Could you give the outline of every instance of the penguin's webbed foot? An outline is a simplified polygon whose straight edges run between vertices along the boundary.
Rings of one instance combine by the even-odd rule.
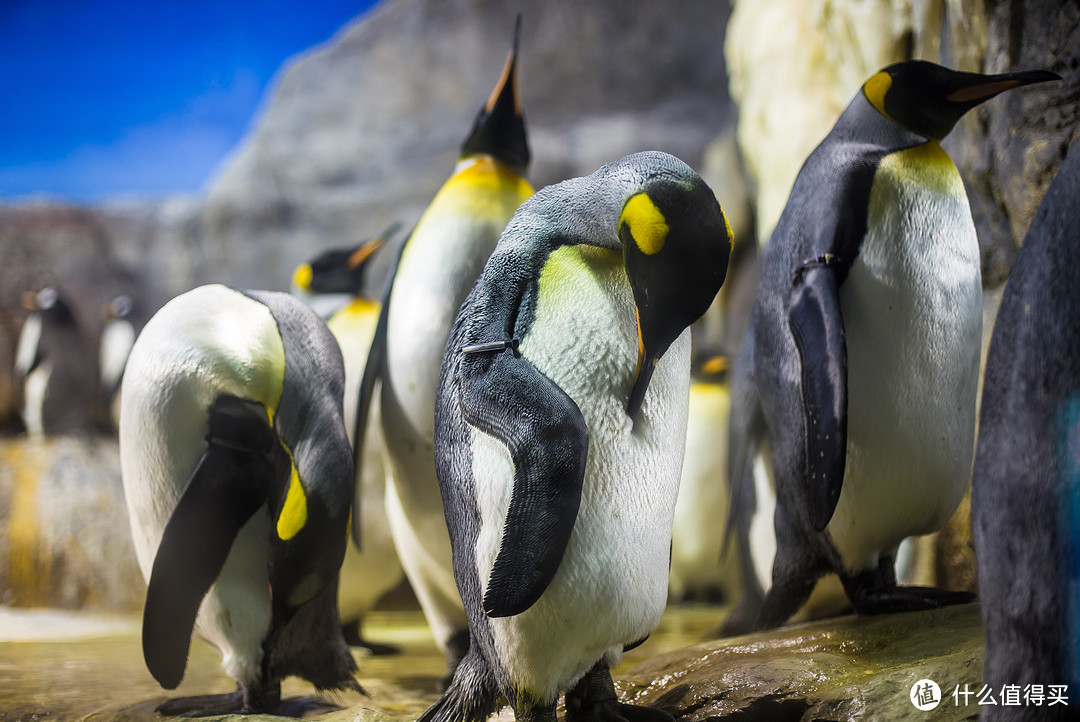
[[[608,666],[601,660],[589,671],[575,687],[565,694],[566,722],[673,722],[674,718],[670,713],[655,708],[623,703],[618,700]]]
[[[868,615],[929,610],[957,604],[969,603],[975,600],[976,595],[970,592],[945,590],[931,587],[909,586],[896,586],[878,570],[872,570],[858,575],[841,577],[846,593],[857,614]]]
[[[673,722],[674,718],[670,713],[656,708],[629,704],[612,700],[603,702],[597,702],[585,708],[577,710],[572,714],[568,706],[566,717],[567,722]]]
[[[364,638],[361,631],[361,622],[357,620],[342,626],[343,636],[347,644],[352,647],[358,647],[366,650],[373,656],[388,656],[401,654],[401,648],[397,646],[372,642]]]
[[[212,695],[203,695],[173,698],[164,701],[155,708],[155,712],[163,716],[204,717],[242,713],[244,706],[244,698],[242,690],[237,690],[231,693]]]
[[[234,714],[272,714],[291,717],[300,717],[314,712],[318,713],[336,710],[341,708],[317,697],[299,697],[282,700],[280,681],[263,686],[246,689],[241,686],[233,692],[224,694],[191,696],[168,699],[157,706],[154,711],[163,716],[204,717]]]

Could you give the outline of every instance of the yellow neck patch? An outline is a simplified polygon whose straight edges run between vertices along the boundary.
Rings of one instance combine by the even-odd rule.
[[[625,224],[640,251],[648,256],[659,252],[663,248],[669,231],[669,227],[664,216],[649,196],[645,193],[638,193],[625,204],[619,219],[619,228]]]
[[[294,463],[291,465],[290,483],[286,498],[277,522],[277,534],[282,540],[286,541],[292,538],[304,528],[307,520],[307,508],[306,497]]]
[[[864,83],[863,92],[868,101],[880,112],[887,117],[891,117],[884,109],[885,95],[891,87],[892,79],[888,73],[882,71],[877,73]]]
[[[887,155],[883,158],[879,167],[878,174],[892,175],[900,183],[907,186],[917,185],[951,197],[967,197],[958,170],[947,153],[936,140],[928,142]]]

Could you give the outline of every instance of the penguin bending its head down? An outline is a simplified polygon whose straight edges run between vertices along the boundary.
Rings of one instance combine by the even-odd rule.
[[[1054,705],[1037,711],[1003,706],[983,709],[981,719],[1075,720],[1080,684],[1080,518],[1080,295],[1080,267],[1076,262],[1080,249],[1080,151],[1073,149],[1047,192],[1024,241],[1004,291],[988,353],[972,487],[972,520],[986,641],[985,682],[996,690],[1005,685],[1068,685],[1071,706]]]
[[[402,565],[452,674],[468,643],[467,618],[454,582],[451,552],[436,475],[434,456],[434,411],[436,387],[445,344],[460,306],[513,213],[534,191],[523,176],[530,158],[516,78],[519,19],[513,45],[497,84],[478,114],[452,174],[420,218],[403,249],[391,279],[361,387],[357,426],[364,426],[378,380],[382,380],[378,398],[385,446],[391,474],[387,490],[387,511]]]
[[[688,166],[667,154],[652,152],[629,156],[590,175],[547,187],[525,202],[511,221],[461,310],[446,348],[436,403],[436,461],[453,551],[456,580],[469,617],[470,647],[444,696],[421,717],[422,722],[482,721],[504,697],[520,720],[554,720],[557,696],[566,689],[567,720],[671,719],[665,712],[618,703],[609,670],[627,647],[644,640],[655,628],[665,607],[672,522],[685,440],[690,366],[690,325],[704,313],[724,281],[731,242],[730,229],[712,191]]]
[[[403,573],[394,545],[387,518],[385,501],[386,475],[377,405],[372,411],[363,442],[362,467],[357,467],[352,517],[353,539],[347,546],[339,577],[338,608],[346,640],[350,645],[362,647],[376,655],[397,653],[396,647],[367,640],[362,633],[363,620],[383,596],[401,582]],[[380,314],[381,304],[362,289],[366,286],[364,275],[376,251],[392,237],[399,226],[395,223],[373,238],[357,246],[325,251],[309,263],[301,264],[293,274],[293,284],[303,295],[349,294],[348,299],[326,322],[340,347],[344,362],[344,418],[347,430],[354,435],[359,389]]]
[[[238,682],[236,693],[169,700],[158,708],[165,714],[214,714],[279,711],[281,679],[291,675],[303,677],[319,689],[360,690],[353,676],[356,665],[342,636],[336,605],[338,571],[344,554],[353,481],[351,452],[342,416],[343,371],[340,352],[325,324],[299,300],[287,294],[234,290],[218,284],[194,289],[170,301],[147,323],[130,352],[122,393],[120,443],[123,482],[137,557],[148,583],[143,622],[143,652],[149,670],[163,687],[173,690],[183,678],[192,631],[222,652],[224,670]]]
[[[858,614],[922,609],[971,600],[971,594],[897,586],[893,562],[897,546],[906,537],[934,532],[947,521],[963,495],[971,469],[982,322],[980,254],[968,201],[958,171],[939,143],[967,110],[1007,89],[1058,78],[1050,72],[1032,71],[992,75],[958,72],[924,61],[909,61],[890,66],[868,79],[826,137],[805,162],[765,253],[760,290],[736,373],[751,379],[753,393],[735,395],[732,428],[747,428],[746,419],[760,418],[765,438],[746,441],[753,449],[770,449],[777,499],[775,526],[777,547],[771,582],[756,623],[761,628],[780,625],[798,609],[822,574],[835,570]],[[733,469],[731,479],[743,479],[743,469]],[[753,462],[733,449],[732,456]]]

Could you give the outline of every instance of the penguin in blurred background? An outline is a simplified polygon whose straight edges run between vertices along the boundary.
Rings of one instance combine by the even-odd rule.
[[[154,305],[147,302],[147,294],[134,290],[129,290],[117,295],[101,308],[103,325],[98,345],[99,351],[100,382],[102,397],[114,429],[119,427],[120,389],[128,356],[138,334],[155,309]]]
[[[670,155],[647,151],[606,165],[590,176],[569,180],[539,191],[515,214],[461,311],[447,346],[436,403],[436,461],[453,549],[456,580],[469,617],[471,645],[444,696],[420,718],[422,722],[479,721],[491,714],[501,696],[512,706],[517,720],[555,720],[558,695],[566,689],[566,720],[671,720],[665,712],[618,702],[610,674],[625,648],[645,639],[658,624],[666,604],[671,531],[686,432],[690,361],[690,325],[706,311],[725,279],[732,235],[713,192],[688,166]]]
[[[1068,685],[1071,706],[1080,703],[1080,493],[1080,287],[1080,152],[1073,148],[1039,207],[1005,287],[987,358],[972,487],[972,517],[981,606],[986,637],[985,682],[994,690],[1006,685]],[[981,720],[1076,720],[1078,708],[1057,705],[1050,707],[984,707]]]
[[[803,604],[820,576],[835,570],[856,613],[877,613],[923,609],[972,600],[972,594],[897,585],[893,558],[904,537],[934,532],[946,522],[963,496],[971,471],[982,322],[982,298],[979,249],[963,182],[940,142],[966,111],[1008,89],[1058,78],[1051,72],[1031,71],[992,75],[957,72],[922,60],[890,65],[867,80],[830,132],[804,164],[764,255],[762,283],[736,373],[748,380],[750,392],[733,396],[732,426],[760,432],[730,454],[742,464],[731,476],[741,480],[752,460],[744,449],[769,450],[776,491],[775,531],[777,546],[770,586],[756,620],[760,629],[782,624]]]
[[[458,310],[514,211],[534,191],[524,177],[530,156],[516,78],[520,24],[519,16],[511,50],[497,84],[477,116],[472,130],[463,144],[454,172],[429,205],[405,244],[392,276],[361,389],[358,424],[364,427],[377,379],[382,381],[379,396],[383,435],[391,472],[387,493],[387,508],[399,557],[440,649],[445,652],[451,674],[468,646],[467,619],[454,582],[450,547],[435,470],[433,425],[436,385],[445,345]]]
[[[363,647],[373,654],[390,654],[399,651],[396,647],[372,642],[363,638],[362,621],[383,595],[396,587],[404,578],[394,545],[385,508],[386,471],[383,454],[377,404],[367,428],[362,458],[364,468],[357,468],[353,510],[353,537],[362,539],[359,548],[354,540],[348,544],[340,575],[338,594],[338,608],[346,639],[350,645]],[[364,290],[367,285],[364,272],[375,252],[393,237],[400,225],[395,223],[373,238],[357,246],[325,251],[308,263],[299,265],[293,275],[293,285],[302,295],[349,294],[348,299],[326,322],[341,348],[345,372],[344,418],[351,442],[356,420],[358,392],[382,305]]]
[[[105,405],[99,392],[99,362],[91,340],[79,320],[68,294],[59,286],[48,286],[39,291],[24,294],[22,304],[30,313],[23,326],[16,349],[14,375],[17,393],[21,393],[20,414],[28,434],[32,436],[57,435],[80,433],[105,433],[109,428]]]
[[[691,368],[686,445],[672,531],[669,595],[674,602],[692,600],[718,603],[732,598],[737,594],[738,574],[734,566],[737,562],[734,546],[724,547],[723,539],[729,494],[727,484],[727,437],[730,397],[727,379],[728,361],[726,355],[697,350]]]
[[[737,565],[742,549],[725,539],[729,500],[728,464],[730,400],[729,358],[724,349],[736,348],[746,329],[760,278],[760,257],[753,234],[744,229],[742,242],[736,231],[724,285],[706,316],[692,327],[692,360],[686,448],[675,513],[669,595],[672,601],[732,602],[743,596],[743,576]]]
[[[356,664],[343,637],[337,613],[337,579],[345,548],[354,482],[352,460],[342,409],[344,374],[341,355],[332,335],[315,313],[290,294],[234,290],[218,284],[195,288],[167,303],[146,325],[133,346],[127,365],[122,394],[120,437],[121,469],[136,555],[148,584],[143,620],[143,652],[148,669],[163,688],[174,689],[183,679],[192,631],[220,650],[224,670],[239,684],[235,693],[173,699],[157,707],[164,714],[276,713],[282,710],[281,679],[291,675],[303,677],[321,690],[361,690],[354,677]],[[299,710],[318,704],[313,700],[300,700]]]

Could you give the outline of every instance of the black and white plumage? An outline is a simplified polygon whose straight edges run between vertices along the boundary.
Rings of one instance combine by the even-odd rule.
[[[109,427],[105,404],[99,390],[99,365],[92,332],[81,319],[77,306],[78,300],[57,284],[23,295],[23,307],[30,312],[21,330],[15,354],[14,381],[20,396],[20,415],[29,436],[97,433],[105,432]]]
[[[373,654],[390,654],[398,651],[396,647],[371,641],[363,636],[363,621],[383,596],[401,583],[404,574],[395,549],[386,510],[385,497],[388,472],[384,458],[378,405],[373,404],[363,440],[362,466],[356,469],[352,531],[339,577],[338,608],[348,644],[365,648]],[[297,268],[293,275],[294,290],[314,309],[314,301],[330,296],[343,298],[326,322],[339,345],[344,360],[344,420],[349,434],[355,434],[359,390],[381,311],[381,304],[366,290],[366,273],[375,254],[396,232],[398,224],[393,224],[375,237],[355,246],[327,250]]]
[[[282,678],[296,674],[322,689],[359,689],[353,675],[356,665],[343,639],[336,608],[337,576],[344,553],[353,483],[351,451],[342,417],[343,370],[340,352],[324,322],[290,294],[235,290],[219,285],[198,287],[170,301],[147,323],[130,353],[122,391],[120,442],[123,481],[138,562],[149,582],[143,620],[143,655],[152,674],[165,688],[174,689],[183,678],[192,631],[222,652],[224,670],[237,681],[238,691],[230,695],[184,698],[168,701],[158,708],[165,713],[277,712]]]
[[[918,60],[889,66],[869,79],[804,165],[764,255],[762,284],[737,366],[732,416],[734,479],[743,480],[753,455],[768,449],[776,487],[776,550],[771,583],[756,623],[763,628],[783,623],[805,600],[821,575],[835,570],[858,613],[927,608],[971,599],[969,594],[896,586],[895,549],[905,537],[934,532],[946,522],[963,496],[971,470],[982,316],[979,248],[964,188],[957,170],[939,143],[965,111],[1007,89],[1057,77],[1038,70],[991,76],[958,72]]]
[[[725,279],[731,233],[712,191],[682,162],[663,153],[633,154],[590,175],[543,189],[522,206],[508,225],[460,313],[446,349],[436,404],[436,461],[453,551],[455,577],[469,617],[470,648],[445,695],[421,720],[480,720],[492,712],[500,696],[508,700],[519,719],[553,719],[557,696],[567,689],[568,718],[664,718],[663,713],[618,703],[608,670],[626,647],[642,640],[654,629],[665,606],[672,519],[684,447],[689,383],[690,325],[705,311]]]
[[[972,520],[986,641],[985,683],[997,691],[1007,684],[1027,690],[1030,685],[1067,685],[1071,706],[983,707],[981,720],[1076,720],[1080,673],[1080,584],[1080,370],[1080,267],[1076,262],[1080,247],[1080,153],[1074,148],[1050,187],[1032,223],[1004,291],[987,358],[977,449],[972,482]]]
[[[493,91],[479,111],[452,174],[433,199],[406,240],[392,273],[362,383],[357,425],[366,426],[369,412],[379,414],[390,472],[386,502],[388,517],[401,563],[440,649],[446,654],[449,677],[463,655],[468,641],[467,618],[453,579],[453,566],[435,468],[433,422],[437,380],[446,342],[457,313],[510,217],[534,190],[524,177],[530,156],[517,82],[519,19],[513,46]]]

